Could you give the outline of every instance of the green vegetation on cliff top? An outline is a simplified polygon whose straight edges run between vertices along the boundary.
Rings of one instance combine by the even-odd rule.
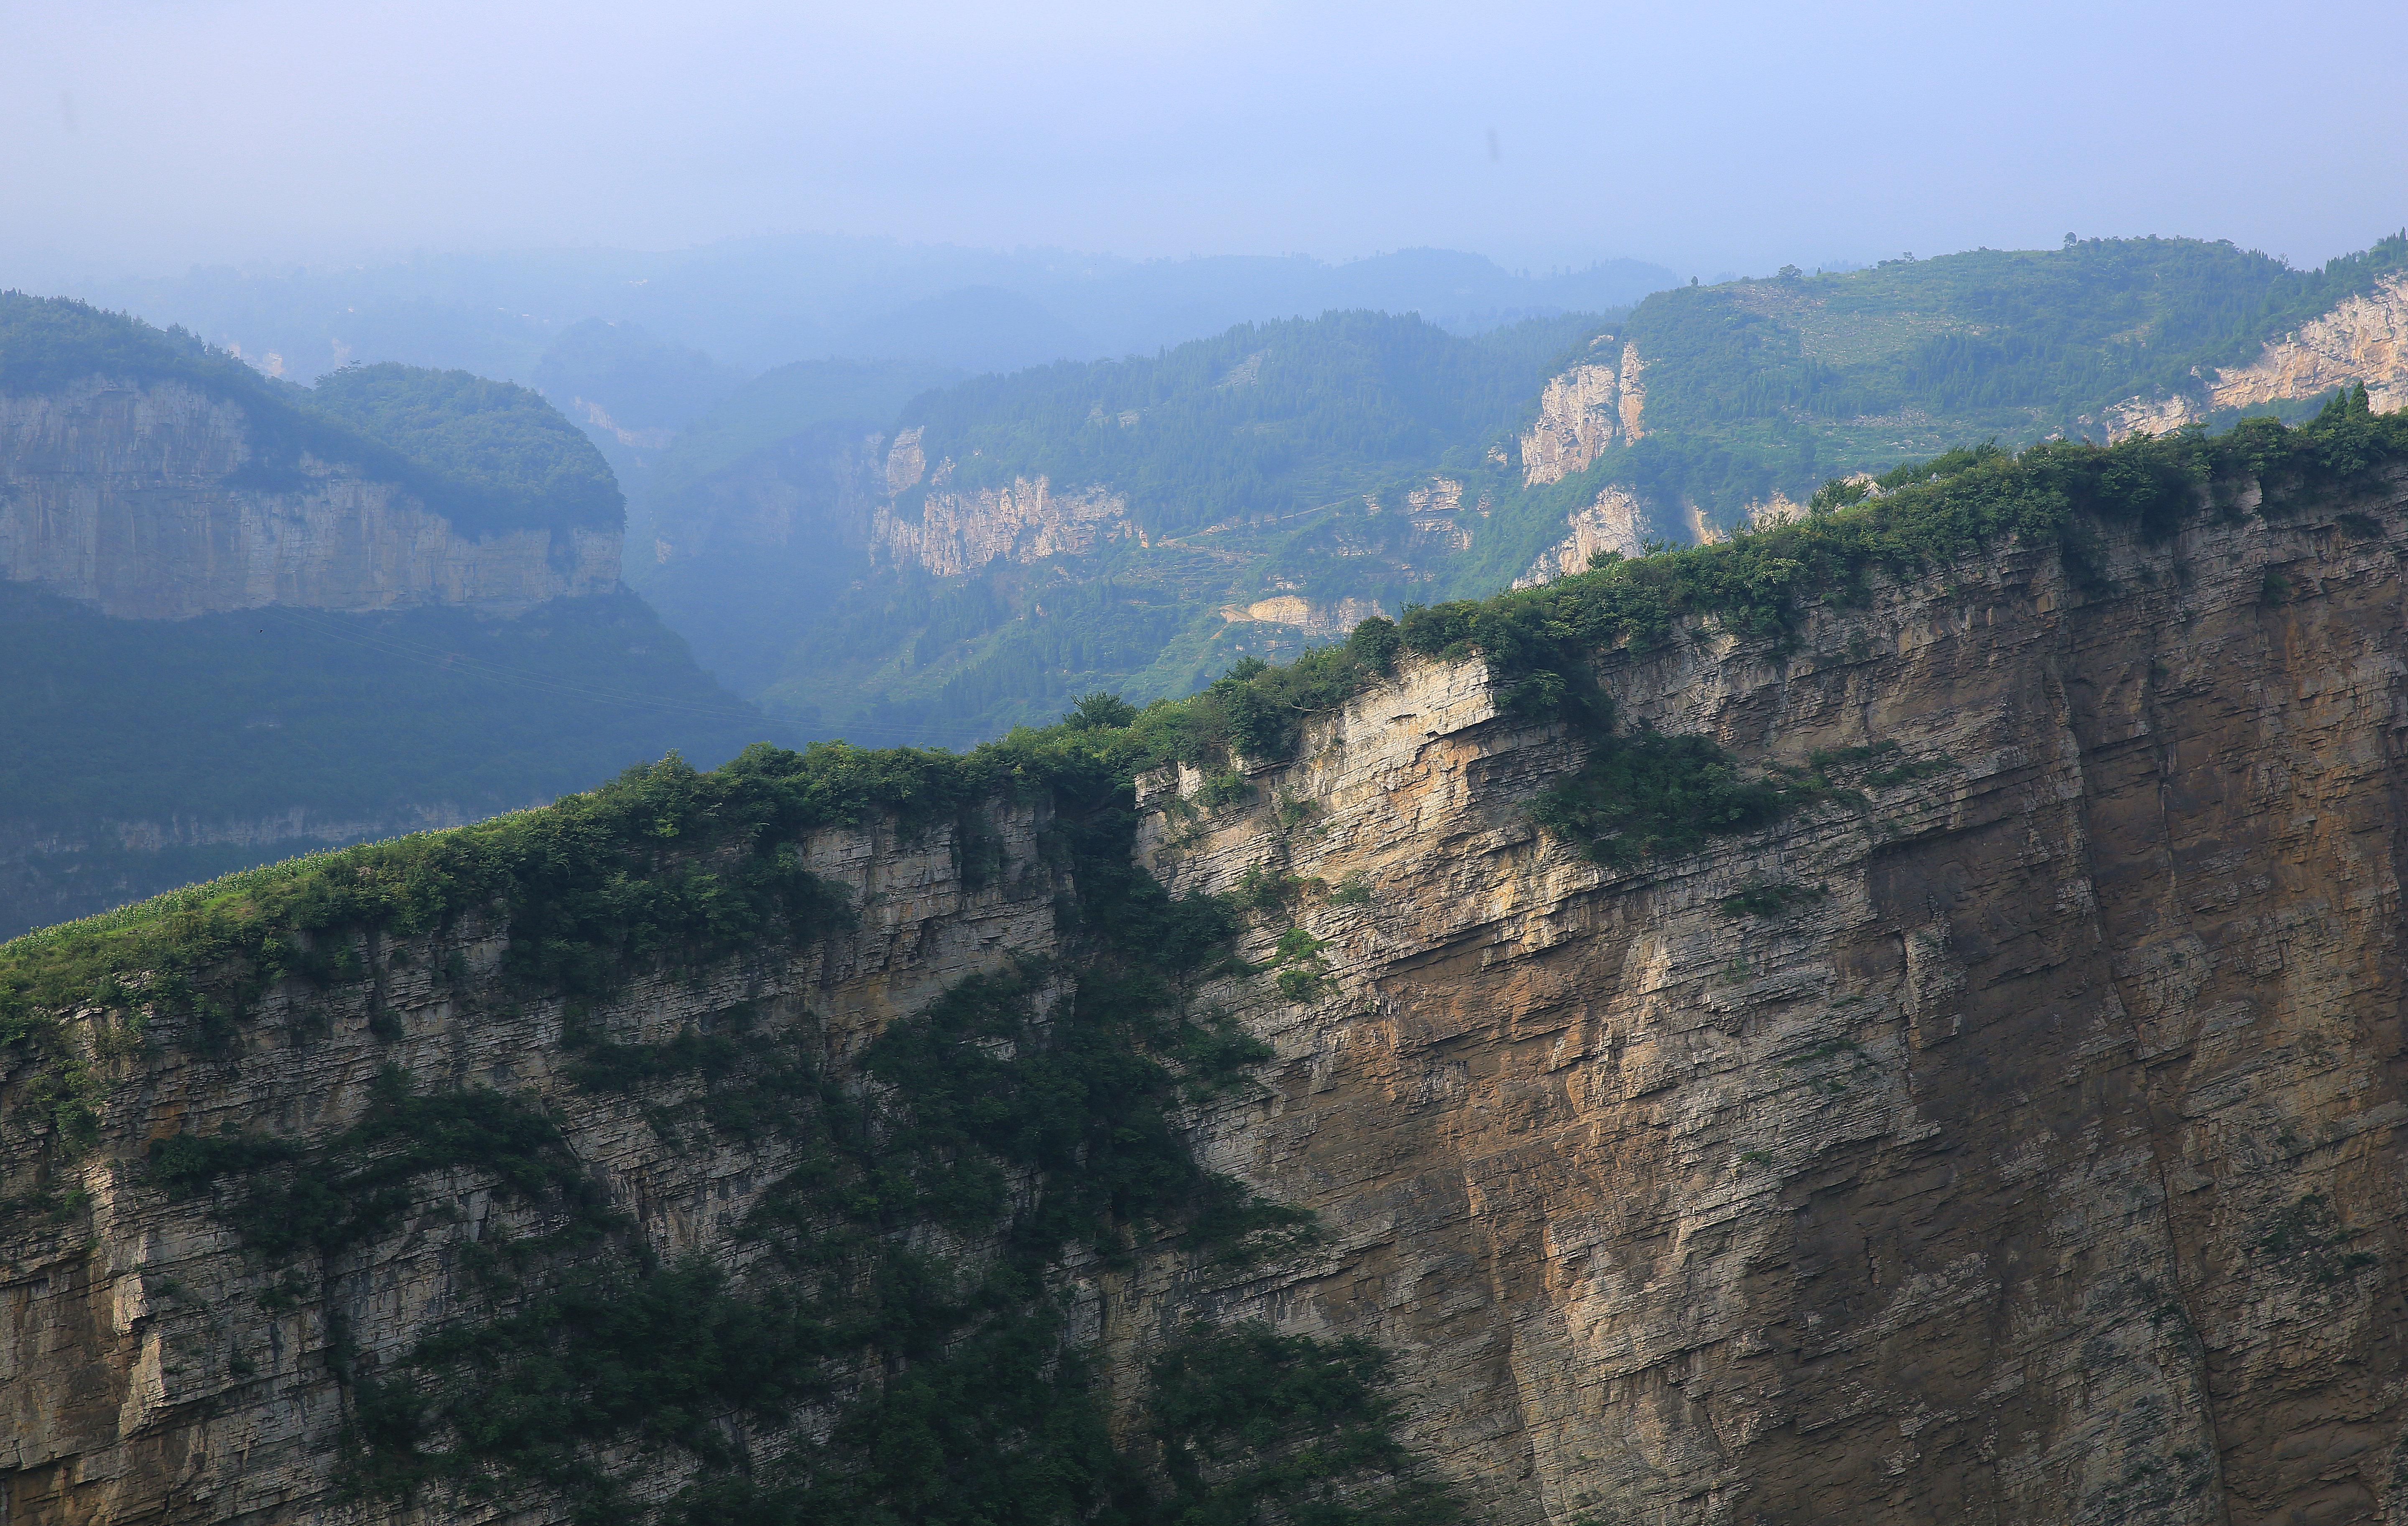
[[[2001,543],[2058,550],[2085,568],[2094,525],[2104,521],[2163,535],[2192,515],[2232,502],[2243,481],[2263,481],[2267,513],[2301,492],[2340,486],[2408,455],[2408,414],[2372,415],[2361,387],[2299,429],[2258,418],[2219,435],[2195,430],[2104,448],[2057,440],[2016,453],[1988,446],[1897,468],[1880,495],[1835,480],[1808,519],[1715,544],[1657,553],[1494,598],[1411,608],[1400,621],[1367,620],[1346,643],[1313,650],[1283,667],[1246,660],[1195,696],[1142,708],[1095,698],[1054,727],[1021,730],[967,752],[817,744],[800,754],[758,745],[697,786],[710,819],[783,836],[882,812],[929,824],[997,794],[1125,789],[1138,774],[1178,760],[1212,765],[1285,756],[1306,721],[1381,681],[1400,651],[1447,660],[1484,659],[1509,710],[1604,729],[1592,668],[1602,650],[1658,646],[1684,621],[1706,620],[1742,637],[1784,639],[1811,603],[1848,606],[1869,598],[1870,578],[1907,577]],[[639,832],[640,816],[608,789],[487,823],[345,849],[205,885],[0,947],[0,1038],[22,1041],[112,968],[187,969],[237,952],[273,965],[285,940],[327,929],[379,924],[416,932],[498,896],[536,895],[556,860],[556,834],[593,844],[675,839],[676,819]]]
[[[65,1154],[95,1138],[105,1073],[141,1043],[139,1011],[197,1048],[239,1046],[257,997],[279,979],[334,989],[368,979],[360,933],[441,934],[464,914],[500,919],[505,987],[565,1001],[571,1085],[610,1091],[692,1077],[690,1101],[649,1115],[664,1137],[798,1140],[803,1162],[738,1232],[756,1252],[745,1273],[658,1259],[563,1167],[554,1127],[521,1104],[389,1086],[360,1128],[312,1151],[265,1135],[163,1144],[154,1169],[170,1191],[208,1193],[263,1256],[314,1255],[330,1290],[338,1250],[395,1228],[401,1169],[479,1167],[555,1227],[476,1261],[490,1304],[372,1375],[337,1361],[351,1397],[354,1476],[367,1490],[564,1493],[597,1522],[632,1506],[595,1448],[634,1443],[699,1470],[658,1515],[679,1521],[1254,1521],[1267,1509],[1335,1523],[1443,1521],[1455,1512],[1395,1445],[1377,1353],[1240,1329],[1179,1337],[1151,1362],[1146,1449],[1115,1443],[1083,1360],[1065,1347],[1046,1273],[1073,1246],[1111,1260],[1138,1230],[1201,1254],[1271,1255],[1300,1220],[1195,1166],[1168,1119],[1185,1090],[1228,1085],[1261,1051],[1240,1028],[1186,1001],[1200,980],[1250,973],[1225,948],[1244,909],[1277,912],[1288,894],[1265,882],[1240,898],[1170,897],[1133,863],[1132,779],[1168,762],[1270,761],[1293,752],[1302,721],[1380,681],[1400,653],[1485,661],[1508,709],[1588,738],[1590,764],[1533,804],[1541,824],[1605,863],[1640,863],[1844,794],[1835,775],[1885,761],[1872,749],[1754,780],[1709,744],[1614,729],[1596,663],[1611,648],[1653,649],[1690,621],[1779,644],[1812,604],[1858,605],[1872,586],[2003,545],[2058,554],[2098,597],[2114,596],[2093,560],[2105,529],[2162,538],[2201,512],[2231,514],[2253,478],[2271,515],[2408,457],[2408,416],[2372,417],[2361,388],[2295,431],[2270,420],[2116,446],[1965,450],[1896,473],[1879,495],[1835,481],[1810,520],[1721,544],[1622,563],[1498,599],[1417,608],[1282,668],[1243,663],[1194,699],[1138,708],[1095,694],[1061,723],[969,751],[753,749],[711,775],[669,761],[548,808],[257,871],[0,946],[0,1038],[36,1061],[14,1120]],[[806,1035],[756,1029],[744,1003],[663,1045],[615,1041],[610,1005],[629,977],[809,942],[849,919],[842,892],[802,870],[791,848],[810,828],[889,817],[908,833],[951,826],[974,876],[985,805],[1000,796],[1047,801],[1067,960],[979,977],[891,1026],[859,1059],[886,1090],[868,1099],[821,1076]],[[743,1462],[712,1416],[774,1427],[824,1404],[837,1416],[824,1439]],[[994,1261],[959,1266],[909,1249],[922,1222],[998,1244]],[[86,1005],[114,1014],[88,1051],[60,1041],[62,1019]],[[882,1385],[846,1391],[842,1363],[866,1348],[888,1358]]]
[[[615,528],[623,518],[624,501],[610,469],[590,440],[537,392],[457,370],[437,371],[390,364],[348,366],[321,378],[308,395],[308,405],[395,449],[443,483],[439,496],[429,501],[464,531],[513,526]]]

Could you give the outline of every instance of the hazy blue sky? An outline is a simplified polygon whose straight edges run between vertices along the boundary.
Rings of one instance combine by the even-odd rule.
[[[1469,5],[1351,4],[760,5],[735,0],[540,5],[516,0],[15,0],[0,36],[0,262],[170,271],[194,261],[337,258],[373,251],[586,243],[667,247],[761,230],[827,230],[993,246],[1044,245],[1144,255],[1303,251],[1336,259],[1420,244],[1469,249],[1532,267],[1625,254],[1709,273],[1968,248],[2052,246],[2061,235],[2196,234],[2317,261],[2408,222],[2408,94],[2399,88],[2408,3],[2346,0],[2312,8],[2222,3]]]

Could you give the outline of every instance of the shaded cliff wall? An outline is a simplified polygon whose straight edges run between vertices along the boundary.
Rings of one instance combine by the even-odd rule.
[[[420,1178],[393,1230],[341,1256],[265,1263],[205,1200],[170,1201],[144,1179],[142,1148],[150,1138],[250,1131],[323,1141],[362,1119],[381,1076],[397,1066],[429,1093],[487,1089],[540,1098],[559,1120],[580,1163],[657,1252],[731,1251],[731,1233],[769,1185],[804,1162],[797,1142],[773,1137],[733,1149],[669,1148],[652,1124],[657,1107],[692,1099],[677,1081],[632,1096],[568,1085],[562,1000],[529,1002],[501,973],[508,942],[497,917],[466,917],[444,935],[365,942],[367,980],[330,996],[291,980],[256,1003],[233,1050],[195,1054],[196,1034],[164,1023],[150,1053],[129,1061],[103,1018],[81,1036],[112,1073],[104,1147],[50,1192],[70,1195],[77,1228],[17,1222],[0,1257],[9,1279],[5,1347],[0,1347],[0,1462],[8,1522],[570,1519],[568,1508],[524,1501],[412,1507],[351,1498],[338,1475],[356,1375],[396,1368],[424,1334],[480,1304],[474,1248],[559,1228],[557,1216],[513,1201],[488,1174],[461,1169]],[[760,1012],[770,1028],[809,1030],[812,1053],[840,1062],[889,1021],[923,1007],[964,977],[1053,947],[1054,882],[1034,845],[1041,816],[1021,811],[992,823],[1005,874],[980,891],[964,885],[944,834],[906,846],[888,830],[820,833],[802,850],[810,868],[853,889],[865,906],[857,929],[799,949],[768,950],[697,979],[666,975],[638,982],[604,1020],[624,1043],[665,1042],[683,1031],[721,1032],[731,1009]],[[7,1163],[12,1189],[25,1189],[26,1074],[6,1077],[18,1151]]]
[[[613,528],[524,529],[471,539],[397,485],[304,455],[297,469],[265,469],[243,406],[174,379],[122,384],[97,376],[64,388],[0,396],[0,567],[11,580],[34,583],[122,618],[169,619],[276,604],[357,611],[447,604],[509,615],[558,596],[606,592],[617,584],[621,535]]]
[[[1806,620],[1793,647],[1686,629],[1663,651],[1607,654],[1600,673],[1626,722],[1712,735],[1756,767],[1824,751],[1858,792],[1685,859],[1612,871],[1532,829],[1524,806],[1578,763],[1577,739],[1499,710],[1478,664],[1423,664],[1310,727],[1299,762],[1254,770],[1251,806],[1190,771],[1142,785],[1141,859],[1171,886],[1226,891],[1276,875],[1321,882],[1293,919],[1323,943],[1328,978],[1283,991],[1254,974],[1206,991],[1273,1048],[1257,1092],[1197,1105],[1196,1148],[1273,1198],[1318,1208],[1326,1240],[1283,1263],[1213,1274],[1169,1253],[1068,1273],[1069,1336],[1099,1348],[1115,1391],[1182,1317],[1266,1317],[1295,1332],[1369,1334],[1397,1352],[1415,1440],[1497,1522],[2261,1522],[2407,1520],[2408,1372],[2401,1315],[2401,736],[2407,490],[2197,525],[2159,543],[2108,536],[2077,572],[2052,552],[1997,550]],[[87,1203],[10,1238],[6,1363],[10,1521],[566,1519],[532,1500],[404,1510],[337,1492],[346,1373],[394,1361],[463,1297],[462,1249],[513,1212],[475,1171],[416,1179],[408,1214],[284,1305],[219,1218],[145,1184],[137,1164],[150,1138],[240,1122],[323,1136],[357,1117],[379,1068],[397,1062],[424,1085],[524,1089],[554,1107],[583,1170],[656,1246],[737,1258],[726,1231],[788,1161],[775,1145],[668,1150],[641,1122],[676,1090],[602,1097],[565,1085],[561,1002],[502,1003],[496,927],[468,918],[451,934],[366,945],[363,982],[323,993],[288,982],[244,1020],[249,1049],[215,1061],[85,1033],[111,1081],[99,1144],[76,1168]],[[972,888],[945,831],[915,846],[878,827],[813,833],[804,862],[856,894],[859,930],[630,990],[599,1020],[655,1039],[749,1002],[835,1064],[965,976],[1056,947],[1044,816],[1024,807],[992,819],[996,872]],[[1291,920],[1264,916],[1241,950],[1267,962]]]

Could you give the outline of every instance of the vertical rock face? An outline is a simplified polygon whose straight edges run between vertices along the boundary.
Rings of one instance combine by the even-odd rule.
[[[1018,478],[1008,487],[963,491],[933,487],[923,503],[917,523],[882,505],[872,521],[872,539],[879,554],[894,563],[917,566],[939,577],[971,573],[999,559],[1022,563],[1088,551],[1107,537],[1133,534],[1125,496],[1097,486],[1065,492],[1054,491],[1046,477]]]
[[[1318,1209],[1323,1241],[1283,1264],[1202,1276],[1161,1261],[1070,1277],[1071,1323],[1124,1391],[1151,1338],[1194,1315],[1376,1338],[1398,1355],[1414,1439],[1495,1522],[2328,1522],[2408,1520],[2401,905],[2408,490],[2383,499],[2198,524],[2163,542],[2108,538],[2078,578],[2051,552],[1996,550],[1805,620],[1792,646],[1686,631],[1662,650],[1606,654],[1598,671],[1625,723],[1712,736],[1756,767],[1836,753],[1861,792],[1684,859],[1608,870],[1529,825],[1526,802],[1580,761],[1573,737],[1500,711],[1478,664],[1425,664],[1310,725],[1297,763],[1254,770],[1257,804],[1195,815],[1193,771],[1141,785],[1140,860],[1174,889],[1234,890],[1269,868],[1343,891],[1302,903],[1331,977],[1308,993],[1234,976],[1211,992],[1272,1048],[1257,1093],[1200,1105],[1189,1121],[1199,1152],[1271,1197]],[[280,986],[252,1020],[253,1051],[213,1061],[86,1038],[116,1068],[99,1144],[78,1168],[93,1206],[89,1244],[36,1227],[0,1247],[11,1283],[0,1374],[10,1521],[400,1519],[407,1512],[335,1492],[344,1392],[328,1361],[391,1362],[446,1316],[466,1242],[511,1219],[474,1173],[418,1181],[401,1226],[327,1269],[324,1295],[280,1306],[222,1223],[147,1186],[136,1165],[150,1138],[260,1120],[314,1135],[345,1126],[380,1066],[548,1097],[590,1175],[661,1248],[734,1256],[726,1229],[788,1163],[775,1145],[671,1152],[642,1125],[649,1094],[598,1098],[561,1084],[561,1004],[489,1001],[500,934],[470,919],[449,934],[367,947],[368,983],[325,993]],[[915,846],[872,827],[815,834],[805,862],[857,892],[858,931],[629,992],[609,1020],[656,1040],[739,1000],[807,1033],[834,1064],[959,978],[1055,946],[1042,813],[1018,806],[993,825],[999,869],[972,887],[941,835]],[[523,1500],[430,1511],[412,1519],[564,1519]],[[1291,923],[1259,923],[1240,951],[1264,961]]]
[[[1369,600],[1352,598],[1318,603],[1296,594],[1278,594],[1240,606],[1226,606],[1220,611],[1224,620],[1231,622],[1251,621],[1297,626],[1308,640],[1326,641],[1344,636],[1364,620],[1380,616],[1380,606]]]
[[[1538,418],[1518,442],[1526,485],[1551,483],[1589,466],[1607,447],[1633,442],[1643,436],[1644,391],[1639,378],[1644,367],[1634,344],[1624,344],[1619,364],[1604,360],[1583,361],[1549,380],[1542,392]]]
[[[2142,430],[2161,434],[2217,411],[2258,407],[2281,401],[2314,397],[2337,387],[2366,383],[2374,412],[2389,412],[2408,405],[2408,274],[2384,277],[2368,294],[2351,297],[2283,338],[2266,343],[2257,359],[2242,366],[2219,370],[2200,397],[2133,398],[2109,410],[2114,434],[2118,437]]]
[[[616,586],[620,533],[602,529],[519,530],[473,540],[396,484],[305,456],[296,472],[262,473],[244,408],[178,381],[117,384],[96,377],[57,391],[0,395],[0,568],[9,579],[38,584],[122,618],[168,619],[275,604],[356,611],[454,604],[508,615],[559,596],[604,592]]]
[[[1318,833],[1281,836],[1250,820],[1155,865],[1179,885],[1226,886],[1264,858],[1371,889],[1360,909],[1317,914],[1344,997],[1276,1017],[1277,1099],[1211,1123],[1219,1160],[1323,1212],[1330,1254],[1265,1302],[1302,1326],[1373,1333],[1412,1355],[1426,1442],[1490,1489],[1498,1519],[1571,1520],[2400,1520],[2408,1506],[2408,1350],[2402,1350],[2401,921],[2403,522],[2396,498],[2378,521],[2240,521],[2113,550],[2114,592],[2080,590],[2038,554],[1985,558],[1854,615],[1817,616],[1791,654],[1709,639],[1605,669],[1624,716],[1774,761],[1889,740],[1928,774],[1871,778],[1866,809],[1830,809],[1675,865],[1609,874],[1535,834],[1512,806],[1569,763],[1558,742],[1494,716],[1473,674],[1436,671],[1351,712],[1278,787],[1330,805]],[[1726,897],[1783,883],[1809,897],[1772,915],[1727,915]]]

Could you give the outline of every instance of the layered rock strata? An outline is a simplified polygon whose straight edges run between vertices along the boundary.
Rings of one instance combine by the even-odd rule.
[[[1142,782],[1141,860],[1175,889],[1231,890],[1272,873],[1317,884],[1294,919],[1323,943],[1330,979],[1307,1000],[1236,977],[1211,992],[1273,1048],[1257,1093],[1198,1107],[1195,1148],[1271,1197],[1318,1209],[1325,1240],[1281,1265],[1208,1276],[1168,1257],[1069,1277],[1072,1335],[1097,1348],[1123,1394],[1153,1344],[1188,1317],[1265,1317],[1294,1332],[1369,1335],[1397,1353],[1415,1441],[1493,1522],[2329,1522],[2408,1520],[2408,1321],[2402,1319],[2401,758],[2408,491],[2263,518],[2248,504],[2157,544],[2106,534],[2076,570],[2051,550],[1995,549],[1803,620],[1792,641],[1742,642],[1694,626],[1656,651],[1606,653],[1598,672],[1625,723],[1712,736],[1756,768],[1813,759],[1858,791],[1681,860],[1609,870],[1529,824],[1526,803],[1578,764],[1583,745],[1559,726],[1502,713],[1479,664],[1422,664],[1309,727],[1297,762],[1252,769],[1256,803],[1195,814],[1208,780],[1190,769]],[[220,1061],[84,1035],[111,1076],[101,1142],[78,1166],[90,1225],[14,1237],[1,1380],[9,1522],[396,1520],[408,1513],[336,1491],[342,1397],[329,1357],[391,1362],[453,1306],[459,1248],[511,1214],[472,1173],[422,1181],[405,1227],[326,1268],[325,1293],[279,1310],[222,1223],[143,1184],[147,1142],[228,1122],[322,1136],[356,1117],[379,1067],[398,1062],[425,1085],[526,1088],[549,1100],[592,1177],[663,1250],[712,1249],[784,1163],[774,1147],[667,1151],[641,1122],[652,1096],[590,1096],[561,1082],[561,1004],[492,1001],[501,934],[472,917],[448,934],[365,945],[371,978],[328,993],[280,986],[246,1022],[250,1050]],[[833,1064],[964,977],[1055,947],[1042,812],[1015,806],[994,820],[1001,870],[972,888],[940,833],[915,846],[877,826],[814,833],[803,856],[865,907],[856,932],[629,991],[603,1020],[653,1040],[741,1000],[811,1034]],[[427,1510],[414,1519],[564,1519],[523,1500]],[[1290,922],[1259,920],[1242,951],[1265,960]]]

